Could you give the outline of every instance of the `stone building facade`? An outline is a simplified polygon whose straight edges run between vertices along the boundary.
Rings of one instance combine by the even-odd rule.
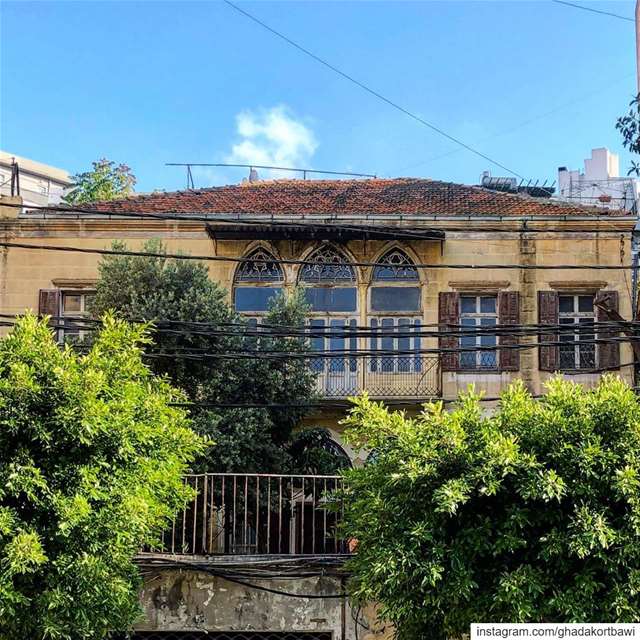
[[[276,291],[304,286],[311,306],[310,325],[319,328],[368,328],[368,337],[319,338],[313,346],[320,351],[335,350],[347,355],[313,361],[320,396],[332,402],[362,392],[415,412],[426,399],[453,400],[472,383],[491,402],[509,382],[520,378],[534,394],[543,394],[545,381],[556,372],[585,385],[595,385],[603,371],[613,371],[632,384],[634,376],[633,353],[627,341],[598,343],[596,339],[616,337],[612,332],[559,338],[552,327],[608,320],[607,308],[630,320],[634,316],[632,234],[636,219],[626,211],[586,207],[429,180],[398,179],[349,181],[275,181],[173,193],[159,193],[93,205],[88,212],[37,210],[24,213],[16,206],[1,206],[0,313],[11,315],[30,310],[62,317],[84,314],[96,279],[100,252],[120,240],[136,251],[149,239],[160,238],[170,250],[207,258],[211,277],[225,287],[237,309],[258,322]],[[140,628],[148,638],[195,638],[199,632],[244,633],[230,638],[261,637],[258,632],[321,634],[351,640],[384,636],[371,611],[357,613],[340,598],[294,598],[225,581],[214,573],[188,569],[196,549],[178,570],[168,556],[144,559],[148,579],[142,596],[147,619]],[[340,592],[343,578],[339,569],[296,580],[271,576],[258,581],[272,591],[317,595]],[[495,325],[542,327],[539,335],[452,335],[452,328],[489,328]],[[305,422],[329,428],[339,445],[342,410],[330,407],[310,413]],[[367,453],[345,449],[356,465],[365,462]],[[368,350],[372,356],[349,358],[348,350]],[[234,563],[243,566],[252,559],[236,557]],[[60,246],[84,249],[79,252],[53,249]],[[301,512],[307,503],[303,484]]]

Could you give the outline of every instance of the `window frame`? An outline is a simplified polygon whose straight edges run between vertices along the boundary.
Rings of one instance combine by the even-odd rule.
[[[384,252],[380,258],[376,260],[376,263],[384,264],[386,259],[395,253],[399,253],[403,255],[406,260],[406,266],[412,268],[415,273],[415,278],[382,278],[376,277],[376,271],[379,267],[373,267],[371,273],[371,278],[367,288],[366,296],[367,312],[369,316],[382,317],[393,316],[401,318],[406,317],[422,320],[423,316],[423,300],[422,281],[420,277],[420,273],[413,260],[403,249],[396,247],[392,247]],[[417,289],[418,293],[418,309],[391,310],[378,310],[374,309],[372,304],[373,290],[377,288],[394,289],[408,288],[409,289]],[[393,262],[389,266],[394,267]]]
[[[260,319],[264,318],[269,312],[269,309],[259,310],[247,310],[239,311],[236,307],[236,293],[239,289],[262,288],[274,289],[278,290],[273,297],[286,291],[286,275],[274,252],[268,248],[263,246],[258,246],[252,248],[246,255],[243,262],[239,263],[234,274],[233,280],[232,297],[232,306],[234,311],[243,317],[248,318],[255,318],[260,325]],[[243,279],[241,275],[243,267],[251,261],[253,256],[259,253],[269,256],[271,260],[265,260],[255,259],[254,262],[273,262],[278,268],[280,279],[271,278],[259,279]]]
[[[92,288],[75,288],[65,287],[59,289],[59,307],[58,311],[59,317],[57,324],[61,325],[58,331],[58,342],[64,342],[66,337],[77,336],[81,341],[89,333],[87,330],[80,329],[71,332],[65,328],[66,324],[66,317],[74,318],[91,317],[87,308],[87,298],[96,294],[96,289]],[[65,314],[65,298],[68,296],[79,296],[81,301],[81,310],[73,313]]]
[[[459,297],[459,318],[460,330],[464,330],[464,318],[473,319],[476,327],[482,327],[482,319],[495,318],[494,327],[499,323],[499,297],[497,292],[460,292]],[[498,336],[494,335],[495,346],[493,351],[485,349],[479,350],[459,351],[458,369],[462,372],[500,372],[499,344]],[[481,312],[481,298],[492,298],[494,302],[494,312]],[[475,298],[475,311],[471,313],[463,311],[463,298]],[[493,354],[494,362],[490,365],[482,365],[481,360],[485,354]],[[475,354],[475,367],[464,362],[465,356]],[[482,347],[482,335],[475,335],[475,347]],[[466,348],[472,345],[462,345],[463,335],[458,340],[458,349]]]
[[[568,291],[558,293],[558,326],[572,324],[579,325],[581,319],[589,320],[596,323],[597,317],[595,302],[597,293],[591,292],[574,292]],[[572,341],[567,340],[567,345],[573,341],[573,367],[567,367],[563,366],[562,357],[563,344],[558,344],[557,360],[557,370],[566,373],[581,373],[598,367],[599,356],[598,351],[597,344],[583,344],[581,339],[585,339],[584,335],[575,332],[572,334],[564,334],[567,337],[571,335]],[[592,348],[592,356],[593,362],[592,366],[580,366],[581,362],[581,353],[582,349],[588,350]],[[579,311],[579,297],[591,297],[591,312],[583,312]],[[563,312],[560,307],[560,302],[562,298],[569,298],[573,298],[573,311],[569,312]],[[594,327],[590,339],[596,339],[597,335]],[[557,339],[559,343],[563,342],[561,333],[558,333]],[[563,319],[573,319],[572,323],[567,322],[563,323]]]
[[[306,255],[305,261],[314,262],[318,254],[332,252],[341,258],[342,262],[328,262],[325,264],[344,264],[351,270],[352,278],[322,279],[305,279],[304,272],[308,265],[304,264],[300,265],[297,276],[297,283],[303,290],[314,289],[334,290],[339,289],[354,289],[355,301],[354,309],[346,310],[318,310],[311,308],[308,313],[309,318],[320,318],[324,317],[350,319],[359,317],[360,309],[358,272],[350,263],[348,256],[342,251],[332,245],[318,246]]]
[[[422,317],[407,313],[403,314],[394,314],[376,315],[369,317],[368,322],[370,336],[367,340],[371,354],[368,358],[367,370],[371,374],[411,374],[422,373],[424,369],[423,357],[420,351],[422,347]],[[414,355],[407,353],[403,355],[376,355],[376,351],[387,351],[383,346],[384,339],[393,341],[392,351],[400,351],[398,340],[409,340],[409,347],[403,351],[415,352]],[[392,331],[385,333],[384,320],[392,320]],[[405,330],[409,333],[418,334],[400,339],[397,334]],[[408,359],[409,367],[402,371],[401,364],[404,358]],[[390,360],[393,365],[392,369],[385,368]],[[405,326],[401,328],[400,321],[406,321]]]

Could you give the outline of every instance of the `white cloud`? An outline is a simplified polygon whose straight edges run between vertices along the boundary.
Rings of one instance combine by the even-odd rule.
[[[225,161],[229,163],[268,165],[292,167],[306,167],[319,145],[313,132],[302,120],[296,118],[288,107],[280,105],[269,109],[256,111],[243,111],[236,116],[237,132],[241,139],[233,145],[230,153],[226,156]],[[260,177],[286,177],[283,172],[269,172],[261,170]]]

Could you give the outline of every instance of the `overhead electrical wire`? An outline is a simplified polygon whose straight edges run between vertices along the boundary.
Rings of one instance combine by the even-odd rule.
[[[597,91],[593,91],[583,95],[569,102],[564,103],[549,111],[540,114],[504,130],[495,133],[479,141],[481,143],[506,135],[525,127],[537,121],[547,117],[567,108],[577,103],[583,103],[585,100],[609,90],[613,86],[625,81],[634,76],[634,73],[600,87]],[[455,154],[459,153],[460,149],[454,149],[431,157],[419,162],[410,164],[398,169],[396,173],[399,174],[409,169],[415,168]]]
[[[524,179],[520,174],[469,145],[400,105],[325,60],[262,21],[258,18],[229,0],[223,0],[226,4],[255,23],[335,73],[402,113],[483,159],[517,177]]]
[[[53,211],[62,214],[85,214],[91,217],[114,217],[173,221],[215,223],[222,222],[250,226],[274,226],[324,229],[329,224],[339,230],[379,233],[397,233],[399,237],[415,240],[425,240],[424,232],[435,230],[430,227],[412,227],[376,224],[366,225],[348,224],[341,221],[346,217],[328,213],[316,222],[306,219],[285,221],[277,220],[272,217],[263,219],[216,214],[204,215],[200,212],[160,213],[112,210],[99,210],[76,207],[33,205],[28,207],[29,211]],[[548,224],[545,220],[515,217],[512,219],[504,218],[505,222],[520,224],[517,228],[479,226],[473,231],[482,232],[529,233],[626,233],[621,229],[604,229],[599,227],[557,228],[550,227],[532,228],[527,226],[529,222]],[[420,222],[431,222],[444,221],[451,222],[467,221],[482,222],[482,218],[476,215],[432,217],[427,214],[427,218]],[[518,197],[517,195],[483,188],[483,192],[495,199],[505,195]],[[604,213],[597,217],[596,222],[611,225],[610,215]],[[468,228],[458,229],[444,226],[441,230],[447,232],[468,231]],[[7,203],[1,206],[23,209],[23,205]],[[403,214],[399,221],[404,224],[412,214]],[[562,203],[553,201],[552,207]],[[26,215],[27,220],[34,216]],[[74,219],[86,219],[75,216]]]
[[[636,22],[633,18],[625,16],[610,12],[597,9],[583,5],[577,4],[563,0],[552,0],[552,2],[563,5],[587,11],[594,13],[616,18],[622,20],[632,22]]]
[[[0,247],[14,248],[30,250],[70,252],[101,255],[113,255],[178,259],[179,260],[191,260],[242,263],[255,262],[255,258],[248,256],[244,257],[197,255],[189,255],[178,253],[144,252],[122,249],[104,249],[42,244],[0,241]],[[616,265],[589,264],[579,265],[502,264],[462,264],[434,263],[430,264],[412,263],[412,267],[427,269],[493,269],[550,270],[576,270],[580,269],[597,270],[628,270],[636,268],[632,263]],[[269,263],[326,267],[328,263],[310,260],[273,258]],[[337,264],[355,267],[389,267],[389,263],[362,261],[345,261]]]
[[[468,335],[498,335],[523,336],[550,333],[587,334],[603,330],[640,329],[640,321],[616,320],[599,320],[585,321],[578,324],[570,323],[501,324],[472,326],[442,322],[413,325],[409,324],[390,327],[356,326],[343,325],[339,327],[303,325],[253,325],[242,322],[238,323],[211,323],[168,320],[152,322],[124,317],[126,321],[135,324],[149,325],[149,329],[155,333],[165,333],[195,337],[233,337],[269,339],[306,339],[312,337],[337,337],[344,338],[363,337],[367,338],[384,337],[462,337]],[[75,316],[50,316],[44,313],[40,318],[49,317],[51,326],[62,329],[86,331],[96,330],[104,323],[101,319]],[[6,318],[10,320],[6,325],[13,326],[16,320],[22,318],[25,314],[0,314],[0,318]],[[164,324],[186,327],[182,329],[167,329]],[[195,324],[199,327],[195,331],[191,324]],[[200,327],[212,327],[206,331]],[[431,326],[438,330],[428,330]]]

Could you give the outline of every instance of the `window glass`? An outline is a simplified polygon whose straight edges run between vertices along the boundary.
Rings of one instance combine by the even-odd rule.
[[[593,312],[594,298],[593,296],[578,296],[578,312]]]
[[[268,311],[270,301],[278,295],[282,290],[280,287],[259,287],[243,286],[235,288],[234,297],[235,309],[239,312],[263,312]]]
[[[284,278],[282,270],[280,266],[272,255],[264,249],[261,248],[254,251],[248,256],[247,261],[241,263],[236,272],[235,279],[238,282],[282,282]]]
[[[461,296],[460,300],[461,312],[462,314],[469,313],[475,313],[476,309],[476,297]]]
[[[370,341],[370,347],[373,352],[378,351],[386,352],[384,355],[374,356],[369,359],[369,371],[373,373],[417,373],[422,371],[422,358],[420,353],[421,343],[419,334],[421,325],[419,320],[411,318],[371,318],[370,323],[372,334]],[[398,355],[393,355],[396,351]]]
[[[80,320],[79,322],[76,318],[89,317],[90,307],[91,302],[95,296],[95,291],[90,291],[79,290],[75,291],[63,291],[61,295],[60,307],[60,313],[64,327],[59,333],[60,340],[81,341],[87,334],[87,326]],[[64,318],[68,315],[68,319]]]
[[[371,309],[374,311],[419,311],[420,307],[420,287],[371,287]]]
[[[480,313],[490,313],[492,314],[496,312],[496,297],[494,296],[490,297],[484,296],[480,298]]]
[[[300,274],[300,280],[304,282],[344,282],[355,281],[355,272],[352,267],[348,264],[344,256],[331,247],[327,247],[322,247],[308,258],[308,262],[313,263],[303,265]]]
[[[573,312],[574,308],[574,296],[559,296],[559,309],[560,313],[569,313]]]
[[[357,307],[357,289],[354,287],[339,287],[335,288],[319,287],[310,287],[305,289],[305,297],[307,302],[311,307],[312,311],[339,312],[348,312],[355,311]]]
[[[596,334],[592,332],[591,325],[595,321],[594,308],[594,295],[564,295],[559,297],[559,322],[561,329],[559,336],[559,369],[566,370],[592,369],[596,367],[596,349],[593,343]],[[583,324],[582,330],[578,327]]]
[[[468,331],[468,335],[462,335],[459,341],[460,347],[469,350],[460,352],[460,369],[494,369],[498,366],[497,351],[471,350],[476,347],[497,347],[497,338],[495,333],[489,334],[473,332],[468,330],[494,327],[497,323],[497,296],[461,296],[460,300],[461,312],[461,323],[463,331]]]
[[[65,293],[63,296],[63,313],[68,314],[76,312],[80,313],[82,310],[82,296],[79,294],[69,294]]]
[[[414,281],[419,279],[417,269],[405,253],[399,250],[395,249],[385,254],[378,262],[378,266],[374,267],[373,278],[374,281]]]

